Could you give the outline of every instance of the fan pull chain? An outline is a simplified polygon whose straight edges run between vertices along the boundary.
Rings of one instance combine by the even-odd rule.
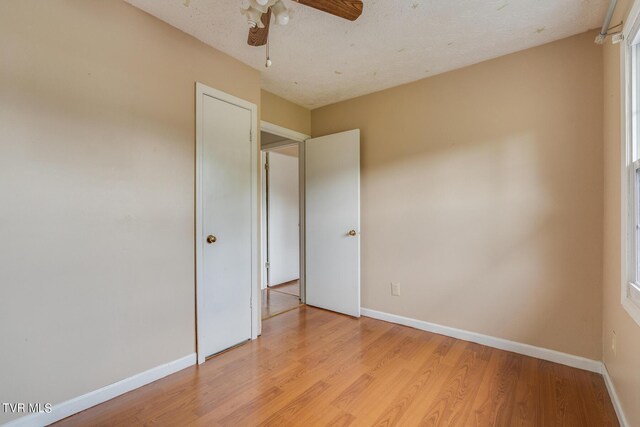
[[[266,48],[266,58],[265,67],[268,68],[272,65],[272,61],[270,60],[269,47],[269,35],[267,35]]]

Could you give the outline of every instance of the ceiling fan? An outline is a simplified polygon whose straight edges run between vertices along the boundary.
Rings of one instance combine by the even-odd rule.
[[[241,8],[242,13],[246,16],[250,29],[249,28],[248,44],[251,46],[262,46],[267,44],[272,13],[275,17],[275,21],[280,25],[286,25],[289,21],[289,15],[286,7],[282,0],[243,0]],[[292,0],[299,3],[330,14],[352,21],[354,21],[362,14],[363,8],[363,4],[362,0]]]

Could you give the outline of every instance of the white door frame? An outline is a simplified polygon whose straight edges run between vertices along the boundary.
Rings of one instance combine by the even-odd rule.
[[[268,184],[267,168],[268,160],[268,152],[263,151],[261,150],[260,156],[261,184],[261,253],[260,257],[261,261],[261,292],[268,287],[269,274],[266,265],[268,261],[268,212],[268,202],[267,198]]]
[[[196,128],[195,207],[196,211],[195,236],[196,268],[196,320],[197,354],[199,364],[204,363],[206,355],[203,353],[202,342],[203,327],[199,313],[203,312],[203,306],[202,289],[198,286],[200,279],[203,275],[203,248],[204,242],[202,229],[203,225],[202,210],[202,155],[203,151],[202,130],[202,103],[203,97],[207,96],[250,110],[251,114],[251,199],[252,203],[251,208],[251,280],[252,284],[251,297],[251,339],[256,339],[260,332],[259,312],[260,276],[260,245],[259,229],[260,219],[259,164],[258,160],[260,152],[258,145],[258,110],[257,105],[197,82],[196,83]]]
[[[265,121],[261,121],[261,131],[267,132],[274,135],[279,136],[298,143],[299,151],[299,199],[300,209],[299,214],[300,228],[299,253],[300,291],[300,299],[303,304],[306,302],[305,249],[305,183],[304,179],[305,175],[305,146],[304,142],[311,136]],[[286,146],[291,144],[287,142],[281,143],[276,142],[260,149],[273,148]],[[266,253],[263,246],[261,256],[261,266],[265,266],[266,258]],[[265,173],[261,166],[261,174]],[[265,175],[262,175],[263,180]]]

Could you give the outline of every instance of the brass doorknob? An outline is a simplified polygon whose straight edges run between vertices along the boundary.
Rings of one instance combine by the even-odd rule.
[[[216,242],[217,240],[216,236],[212,235],[209,235],[206,240],[208,244],[212,244]]]
[[[348,233],[349,236],[354,237],[357,235],[356,231],[354,230],[350,230]]]

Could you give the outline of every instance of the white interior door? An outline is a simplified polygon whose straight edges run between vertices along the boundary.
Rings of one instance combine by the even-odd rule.
[[[358,317],[360,312],[360,130],[353,130],[341,133],[307,140],[305,144],[305,203],[306,233],[305,237],[306,277],[306,304]]]
[[[202,187],[202,227],[199,231],[201,254],[200,276],[198,281],[199,293],[199,337],[205,358],[252,338],[252,231],[252,151],[251,139],[252,111],[204,94],[201,106],[202,119],[201,124],[202,139],[201,165]]]

